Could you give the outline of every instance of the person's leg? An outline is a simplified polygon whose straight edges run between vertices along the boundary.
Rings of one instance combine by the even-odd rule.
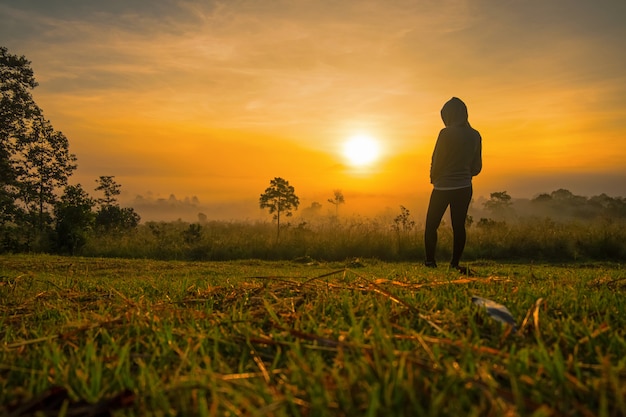
[[[449,203],[446,191],[438,190],[433,190],[430,199],[426,219],[424,240],[425,244],[425,264],[428,266],[436,266],[435,256],[437,241],[437,230],[441,222],[441,220]]]
[[[466,239],[466,233],[465,224],[468,210],[472,195],[472,187],[465,188],[451,191],[454,194],[450,202],[450,213],[453,232],[453,252],[451,262],[451,266],[457,268],[464,250]]]

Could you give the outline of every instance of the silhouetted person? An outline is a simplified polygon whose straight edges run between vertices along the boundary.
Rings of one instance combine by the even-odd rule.
[[[471,127],[468,121],[468,115],[467,108],[464,102],[458,98],[454,97],[443,105],[441,116],[445,126],[440,132],[433,152],[430,173],[430,180],[433,186],[426,218],[425,233],[425,265],[429,267],[437,267],[435,256],[437,243],[437,231],[447,207],[449,206],[453,233],[453,250],[450,266],[464,273],[469,273],[469,269],[458,266],[466,243],[466,235],[465,224],[467,213],[472,196],[472,178],[481,172],[482,166],[482,140],[479,132]]]

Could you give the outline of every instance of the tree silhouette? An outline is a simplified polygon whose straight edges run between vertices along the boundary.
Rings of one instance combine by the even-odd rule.
[[[280,225],[281,213],[288,217],[292,216],[292,210],[297,210],[299,203],[299,199],[295,194],[295,190],[293,186],[289,185],[289,182],[280,177],[276,177],[270,181],[270,187],[266,188],[265,192],[260,195],[259,203],[261,209],[268,208],[270,214],[273,214],[273,219],[277,221],[277,242],[280,234]]]
[[[505,190],[500,192],[494,192],[490,194],[490,199],[483,203],[484,208],[492,213],[493,216],[502,219],[509,217],[513,213],[511,197]]]
[[[60,188],[66,186],[69,178],[76,167],[76,157],[69,153],[69,141],[62,133],[54,130],[50,122],[40,117],[33,121],[30,133],[21,140],[21,163],[17,171],[19,175],[18,197],[22,200],[29,213],[35,213],[38,231],[43,231],[47,209],[56,203],[57,199],[56,191]]]
[[[57,248],[60,252],[75,255],[78,250],[87,243],[88,234],[94,226],[95,214],[92,210],[96,202],[83,189],[80,184],[66,186],[64,193],[54,207],[55,221],[55,229],[57,242]]]
[[[100,176],[96,182],[99,185],[94,190],[103,192],[105,198],[98,198],[97,201],[100,205],[96,215],[96,225],[105,231],[120,231],[133,229],[139,224],[140,216],[135,212],[133,208],[124,208],[120,207],[117,200],[117,196],[121,193],[120,189],[121,185],[114,180],[114,176]]]
[[[62,133],[54,130],[50,122],[44,118],[42,109],[35,103],[31,91],[37,86],[31,64],[25,57],[10,54],[7,48],[0,46],[0,234],[6,234],[8,225],[18,226],[20,236],[25,236],[29,247],[31,234],[35,230],[41,240],[48,233],[44,230],[51,222],[51,210],[58,199],[57,193],[68,183],[68,179],[76,168],[76,157],[69,152],[69,142]]]
[[[122,192],[120,191],[121,185],[114,180],[115,176],[101,176],[96,181],[99,185],[94,189],[97,191],[102,191],[104,195],[104,198],[98,198],[97,202],[105,206],[110,206],[117,205],[117,197]]]
[[[338,189],[333,191],[334,195],[335,196],[331,199],[327,199],[329,200],[327,201],[335,206],[335,214],[337,218],[338,216],[338,209],[340,204],[344,204],[345,203],[345,199],[343,194],[341,190]]]

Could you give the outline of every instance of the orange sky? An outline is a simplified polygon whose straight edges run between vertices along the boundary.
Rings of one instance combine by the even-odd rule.
[[[563,187],[582,195],[626,196],[626,53],[624,49],[626,2],[574,0],[534,1],[443,0],[345,1],[310,0],[166,1],[0,0],[0,44],[30,60],[39,84],[33,95],[55,128],[67,136],[80,166],[72,179],[91,191],[99,175],[114,175],[122,187],[124,201],[131,202],[140,194],[144,202],[174,194],[181,202],[196,195],[205,214],[219,216],[259,215],[258,198],[273,177],[282,176],[294,186],[304,208],[315,201],[325,203],[338,188],[346,195],[345,212],[360,212],[373,203],[377,208],[405,206],[420,212],[429,189],[428,172],[433,144],[442,125],[438,111],[449,97],[458,96],[468,104],[471,124],[483,135],[484,172],[474,182],[475,197],[505,190],[514,197],[529,197]],[[378,163],[357,172],[347,166],[342,153],[343,143],[359,131],[379,139],[383,153]]]

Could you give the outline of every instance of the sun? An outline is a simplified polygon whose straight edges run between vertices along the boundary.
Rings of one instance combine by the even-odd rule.
[[[378,141],[371,136],[364,134],[360,134],[350,137],[345,143],[343,149],[343,154],[351,166],[361,167],[368,165],[376,161],[380,156],[380,149]]]

